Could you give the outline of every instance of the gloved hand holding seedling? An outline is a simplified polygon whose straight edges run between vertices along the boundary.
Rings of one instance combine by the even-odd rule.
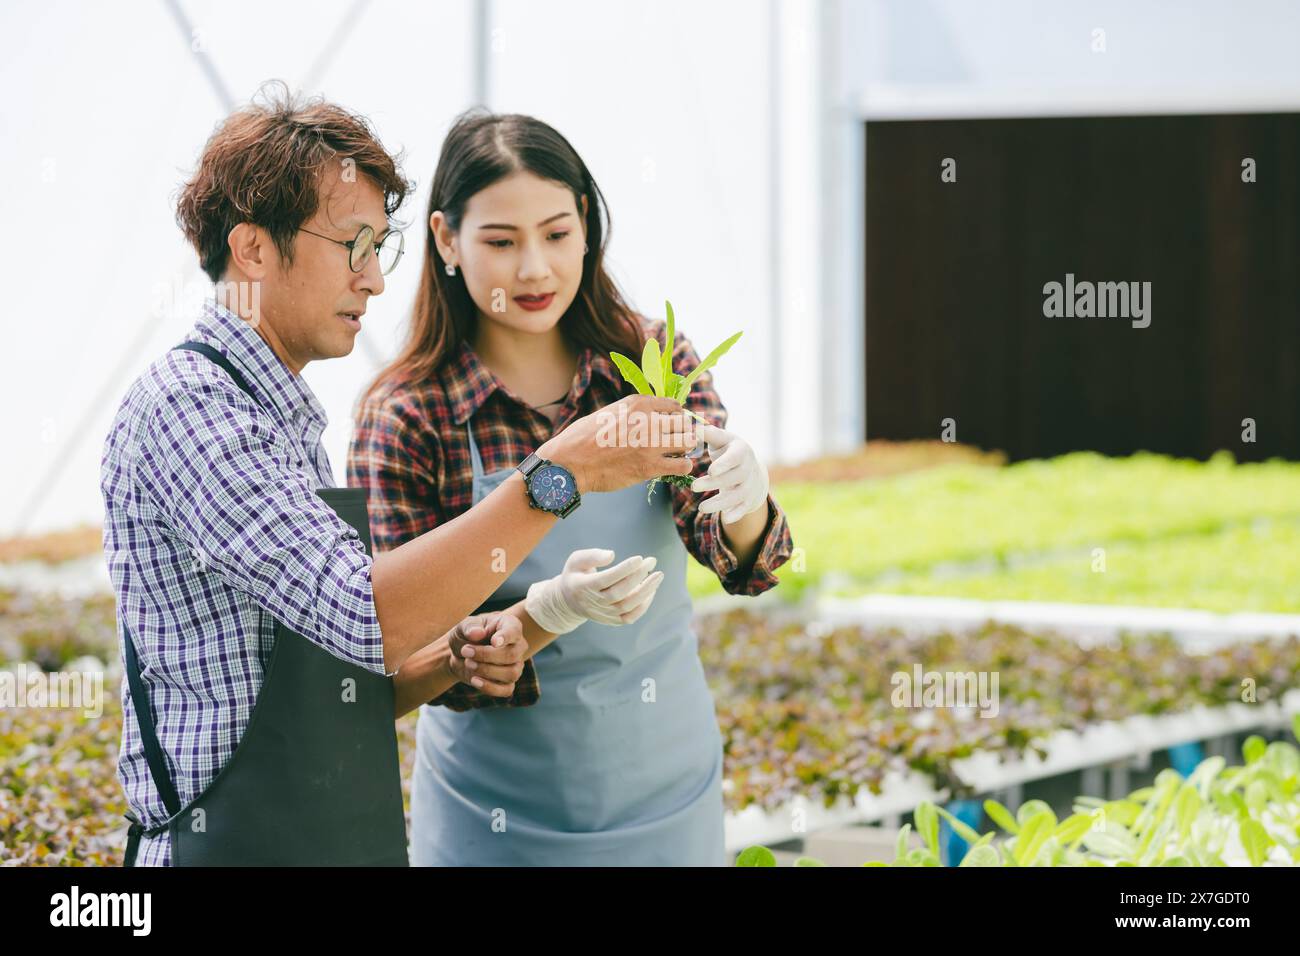
[[[618,352],[610,352],[611,358],[626,381],[633,385],[639,393],[674,399],[684,407],[692,385],[700,375],[711,367],[730,349],[744,332],[737,332],[708,354],[704,361],[684,377],[672,371],[672,358],[675,339],[674,313],[670,302],[666,301],[667,330],[666,347],[662,352],[656,338],[650,337],[645,344],[639,368],[632,360]],[[689,475],[671,475],[649,480],[647,484],[649,502],[659,481],[667,482],[679,487],[690,487],[693,480]],[[688,408],[686,413],[705,425],[712,424]]]

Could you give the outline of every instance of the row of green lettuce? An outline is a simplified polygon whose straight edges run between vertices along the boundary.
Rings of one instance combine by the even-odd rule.
[[[1198,608],[1226,613],[1240,611],[1300,612],[1300,483],[1300,462],[1237,463],[1224,451],[1204,463],[1145,453],[1121,459],[1083,452],[995,468],[958,464],[884,479],[841,482],[779,484],[772,491],[789,519],[797,554],[778,571],[780,595],[793,601],[813,593],[841,596],[881,593]],[[704,567],[692,566],[688,581],[697,598],[723,593],[719,582]]]
[[[872,861],[866,866],[939,866],[941,861],[939,823],[941,816],[970,847],[958,865],[965,867],[1082,866],[1224,866],[1234,863],[1300,865],[1300,749],[1288,741],[1268,742],[1254,734],[1243,743],[1243,765],[1229,766],[1219,755],[1203,760],[1186,779],[1172,769],[1161,770],[1152,784],[1116,801],[1081,795],[1074,802],[1071,814],[1061,821],[1044,800],[1028,800],[1013,813],[993,799],[984,801],[984,811],[996,829],[981,833],[929,801],[921,803],[899,833],[893,863]],[[768,867],[777,865],[774,853],[764,846],[750,846],[737,857],[737,866]],[[800,857],[795,866],[823,866],[816,858]],[[1294,717],[1293,732],[1300,739],[1300,717]],[[920,847],[910,838],[913,827],[920,838]]]

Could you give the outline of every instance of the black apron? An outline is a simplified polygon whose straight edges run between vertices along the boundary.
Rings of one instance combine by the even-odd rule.
[[[165,823],[146,829],[131,812],[125,865],[134,866],[141,836],[168,833],[174,866],[277,865],[409,865],[395,723],[393,680],[337,658],[276,620],[274,649],[248,724],[233,755],[206,789],[183,808],[166,768],[132,638],[124,626],[127,678],[151,774],[170,816]],[[361,488],[322,488],[316,493],[358,532],[367,553],[372,552],[365,493]],[[223,367],[241,389],[258,401],[242,375],[221,353],[203,343],[187,342],[177,347],[201,353]]]

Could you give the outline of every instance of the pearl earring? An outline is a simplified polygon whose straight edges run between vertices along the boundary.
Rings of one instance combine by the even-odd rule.
[[[589,251],[588,246],[585,242],[584,245],[584,255],[586,255]]]
[[[456,266],[450,263],[445,265],[444,269],[448,276],[456,276]]]

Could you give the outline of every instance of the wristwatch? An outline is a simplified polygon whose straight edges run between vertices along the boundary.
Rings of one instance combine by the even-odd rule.
[[[565,518],[577,508],[582,500],[573,474],[563,466],[531,453],[516,467],[525,479],[526,493],[530,507],[549,512]]]

